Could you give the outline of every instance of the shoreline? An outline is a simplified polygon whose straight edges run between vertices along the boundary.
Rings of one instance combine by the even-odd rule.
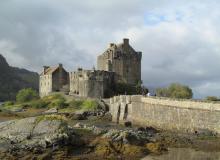
[[[104,153],[107,151],[103,147],[107,145],[109,148],[108,144],[101,144],[104,142],[101,137],[101,135],[93,135],[93,133],[86,131],[92,128],[100,132],[104,130],[108,132],[112,129],[118,131],[118,133],[126,131],[133,130],[137,133],[143,129],[140,126],[126,127],[120,124],[117,124],[107,120],[101,118],[96,116],[88,117],[88,119],[80,120],[72,120],[74,114],[72,115],[68,113],[58,113],[50,115],[62,115],[67,118],[67,122],[70,127],[74,127],[76,131],[82,136],[79,136],[83,139],[85,144],[80,148],[76,149],[74,146],[70,146],[62,147],[56,150],[52,151],[53,154],[57,156],[62,156],[66,155],[67,159],[79,159],[85,157],[91,156],[96,157],[96,152],[91,150],[91,144],[89,143],[94,143],[96,141],[97,145],[104,145],[99,152]],[[213,152],[220,152],[220,138],[208,135],[201,135],[181,133],[180,132],[159,130],[151,135],[153,136],[148,138],[152,144],[150,152],[146,153],[140,153],[139,158],[143,157],[142,158],[150,156],[152,151],[160,155],[164,155],[169,154],[169,151],[166,151],[166,149],[173,148],[185,148],[208,153]],[[35,116],[44,115],[45,110],[31,109],[32,110],[27,110],[20,112],[12,112],[8,113],[4,112],[5,111],[0,112],[0,125],[1,121],[16,120],[22,119],[26,117],[31,117]],[[26,154],[30,156],[41,156],[32,152],[25,152],[20,154]],[[51,153],[51,148],[46,148],[48,149],[43,150],[43,153],[47,154]],[[83,153],[79,155],[77,153],[73,153],[69,154],[68,150],[76,150],[75,152]],[[84,127],[77,129],[76,130],[75,126],[79,124]],[[125,157],[129,158],[129,155],[124,155]],[[62,150],[63,147],[67,149]],[[124,143],[123,146],[127,146]],[[132,149],[132,146],[128,147]]]

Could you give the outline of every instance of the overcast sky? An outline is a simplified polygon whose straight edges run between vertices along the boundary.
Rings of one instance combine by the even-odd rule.
[[[201,98],[210,95],[220,96],[220,76],[219,72],[220,66],[220,0],[107,0],[11,0],[1,0],[0,5],[0,53],[4,55],[12,66],[16,66],[39,72],[41,71],[43,65],[55,65],[62,62],[69,71],[75,70],[78,67],[91,68],[96,65],[96,56],[102,53],[110,42],[119,43],[126,37],[130,39],[130,43],[134,49],[143,53],[142,66],[142,78],[145,85],[149,87],[160,87],[165,86],[173,82],[178,82],[190,86],[193,90],[194,94],[194,98]]]

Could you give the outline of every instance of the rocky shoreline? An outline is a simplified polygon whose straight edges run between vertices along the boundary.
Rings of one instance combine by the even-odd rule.
[[[188,147],[206,151],[212,148],[212,150],[220,151],[220,140],[213,135],[192,135],[158,130],[152,127],[146,126],[142,127],[138,126],[130,126],[118,125],[111,122],[111,115],[102,111],[102,110],[94,112],[88,111],[79,111],[72,113],[61,113],[54,109],[49,111],[42,111],[40,116],[38,112],[37,116],[24,118],[17,115],[16,119],[3,122],[0,123],[0,159],[73,159],[77,160],[84,159],[140,159],[149,155],[159,155],[167,152],[168,147]]]

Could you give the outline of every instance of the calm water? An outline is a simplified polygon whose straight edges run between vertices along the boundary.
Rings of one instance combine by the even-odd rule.
[[[170,148],[168,152],[168,153],[158,156],[148,156],[142,159],[143,160],[220,160],[220,152],[209,152],[197,151],[193,149],[187,148]]]

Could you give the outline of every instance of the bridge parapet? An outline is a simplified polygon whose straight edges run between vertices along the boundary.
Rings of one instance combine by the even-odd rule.
[[[181,100],[165,98],[145,97],[146,96],[134,95],[130,96],[126,95],[120,95],[122,96],[117,96],[110,99],[110,111],[113,117],[113,121],[120,123],[122,123],[126,121],[130,121],[134,124],[142,125],[147,126],[152,126],[163,129],[172,130],[177,130],[189,132],[193,132],[201,130],[208,130],[220,134],[220,103],[212,103],[200,101],[188,100]]]

